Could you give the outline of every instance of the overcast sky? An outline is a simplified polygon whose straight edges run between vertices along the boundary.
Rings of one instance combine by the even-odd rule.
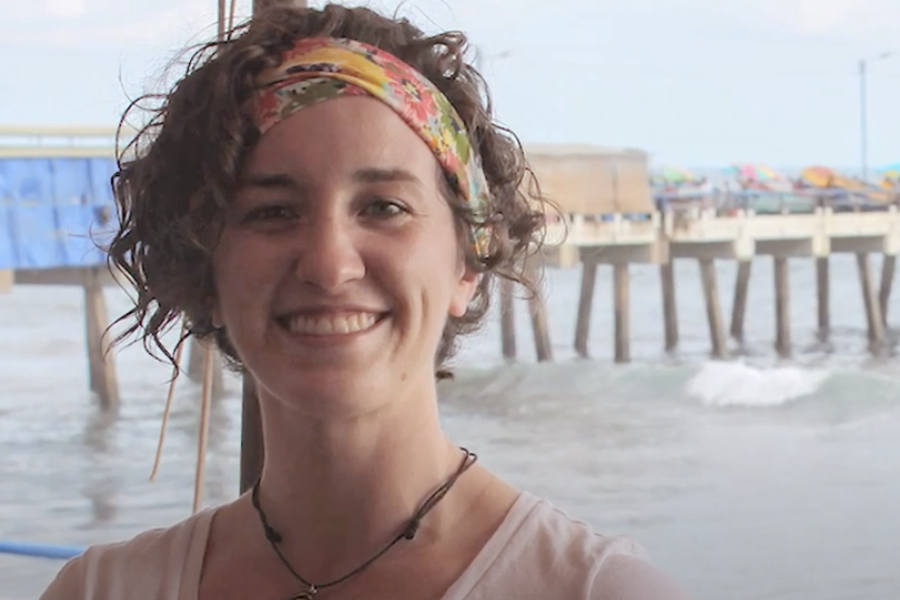
[[[525,142],[579,142],[646,149],[656,162],[699,167],[748,160],[793,167],[816,163],[856,167],[860,161],[859,60],[894,50],[896,56],[869,64],[870,164],[900,162],[900,0],[456,0],[375,0],[368,5],[391,12],[397,9],[428,30],[461,29],[483,50],[485,72],[495,97],[498,119],[513,128]],[[159,77],[168,60],[187,44],[214,36],[216,0],[0,0],[0,72],[3,76],[0,113],[2,124],[116,124],[129,96],[159,89]],[[249,13],[249,0],[240,0],[238,15]]]

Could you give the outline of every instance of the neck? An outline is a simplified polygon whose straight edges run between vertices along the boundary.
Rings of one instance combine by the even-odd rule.
[[[436,397],[388,403],[372,414],[347,419],[311,418],[274,399],[261,397],[265,450],[265,465],[259,487],[259,499],[270,523],[283,537],[282,550],[311,574],[330,574],[332,567],[337,570],[376,551],[401,531],[425,499],[457,471],[463,458],[463,452],[449,441],[440,428]],[[448,504],[452,503],[452,492],[423,520],[423,528],[439,531]]]

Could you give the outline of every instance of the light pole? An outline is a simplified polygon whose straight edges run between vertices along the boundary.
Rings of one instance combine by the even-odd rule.
[[[867,107],[867,69],[868,63],[889,58],[894,54],[891,52],[886,52],[877,56],[859,61],[860,91],[860,124],[862,181],[868,180],[868,152]]]

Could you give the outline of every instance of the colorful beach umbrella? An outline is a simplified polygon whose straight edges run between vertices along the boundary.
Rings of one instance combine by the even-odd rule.
[[[661,176],[666,182],[673,183],[682,183],[699,180],[699,178],[693,173],[686,169],[670,166],[662,168]]]
[[[896,179],[900,178],[900,162],[896,162],[876,169],[879,174],[886,178]]]
[[[777,172],[766,165],[755,163],[747,163],[745,164],[737,164],[733,165],[732,169],[734,173],[745,179],[758,182],[777,181],[785,179],[782,175]]]
[[[840,177],[835,170],[828,167],[820,166],[812,166],[803,170],[801,174],[801,179],[811,186],[825,188],[833,186],[835,181]]]

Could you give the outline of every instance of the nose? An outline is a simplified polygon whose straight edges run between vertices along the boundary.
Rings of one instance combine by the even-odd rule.
[[[335,291],[348,283],[362,278],[365,273],[365,264],[359,248],[353,225],[348,218],[335,215],[322,215],[311,222],[308,228],[304,228],[299,234],[306,238],[301,245],[303,250],[297,260],[296,274],[303,283],[317,287],[325,291]]]

